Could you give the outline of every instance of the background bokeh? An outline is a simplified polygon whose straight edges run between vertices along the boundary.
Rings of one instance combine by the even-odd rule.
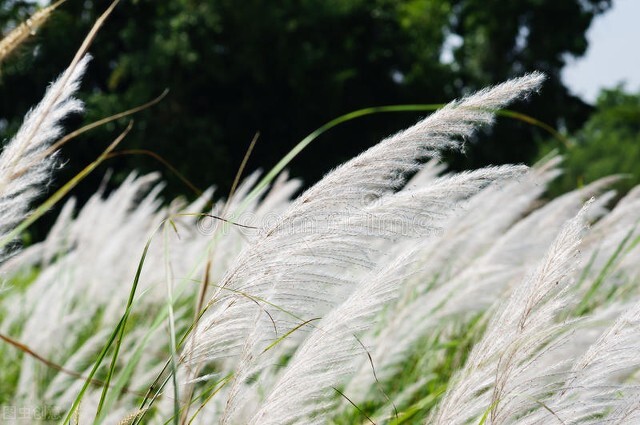
[[[586,33],[595,18],[611,9],[612,0],[525,0],[509,2],[498,0],[303,0],[263,1],[125,0],[116,9],[90,48],[93,59],[81,93],[88,113],[69,122],[69,129],[144,103],[168,88],[170,92],[160,104],[135,116],[135,125],[121,149],[147,149],[166,159],[199,188],[218,186],[218,196],[226,195],[254,133],[261,132],[247,169],[270,168],[306,135],[332,118],[359,108],[391,104],[447,102],[466,93],[533,70],[545,71],[549,78],[541,93],[526,103],[512,107],[552,126],[572,141],[569,147],[539,128],[520,121],[502,118],[496,127],[470,141],[466,153],[447,158],[454,169],[473,168],[488,164],[531,163],[554,148],[567,156],[565,175],[552,190],[555,194],[603,175],[622,172],[638,176],[640,97],[621,88],[603,92],[594,107],[572,94],[561,77],[567,62],[583,55],[588,47]],[[99,0],[68,0],[32,38],[0,66],[0,137],[6,141],[15,132],[25,112],[40,99],[47,84],[67,66],[94,21],[110,2]],[[392,133],[418,120],[425,112],[374,115],[345,123],[319,138],[291,164],[290,171],[310,185],[330,169]],[[168,200],[177,195],[194,196],[192,191],[155,159],[145,155],[123,155],[110,160],[72,193],[82,201],[95,192],[108,167],[114,171],[110,184],[115,185],[133,170],[163,172]],[[121,120],[74,140],[61,153],[67,165],[56,175],[51,189],[64,183],[95,158],[127,123]],[[41,7],[32,1],[0,1],[0,28],[7,31]],[[630,187],[636,180],[629,179],[620,188]]]

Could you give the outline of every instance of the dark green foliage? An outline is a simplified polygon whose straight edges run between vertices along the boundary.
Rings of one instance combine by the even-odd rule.
[[[330,119],[355,109],[385,104],[446,102],[468,91],[538,68],[551,76],[541,95],[525,111],[554,126],[562,123],[571,130],[580,126],[590,112],[587,106],[567,93],[559,78],[565,55],[581,55],[587,46],[584,35],[593,17],[610,7],[610,0],[530,0],[514,2],[475,0],[289,0],[276,2],[258,1],[131,0],[120,3],[90,49],[95,59],[84,82],[85,123],[142,104],[168,88],[172,91],[162,103],[136,117],[136,126],[123,145],[127,148],[149,149],[166,158],[199,187],[219,184],[224,195],[253,135],[259,130],[262,134],[248,168],[270,167],[301,138]],[[0,125],[0,138],[10,137],[27,108],[39,99],[47,82],[65,68],[94,20],[109,4],[103,0],[69,0],[19,53],[3,64],[0,88],[0,116],[8,119]],[[333,166],[419,118],[417,114],[406,113],[371,117],[343,125],[308,148],[292,166],[292,172],[311,183]],[[537,130],[526,124],[502,120],[488,143],[472,143],[469,156],[455,159],[458,167],[473,167],[488,163],[527,162],[534,156]],[[69,165],[55,178],[62,183],[97,156],[119,127],[113,124],[76,141],[62,152]],[[132,169],[139,168],[144,172],[164,168],[149,156],[120,156],[108,162],[116,171],[116,182]],[[34,11],[34,3],[8,0],[0,8],[0,27],[5,28]],[[451,51],[454,62],[440,60],[444,45],[453,33],[463,37],[464,43]],[[167,173],[168,197],[187,192],[180,181]],[[77,189],[82,199],[95,191],[101,172]]]
[[[531,102],[518,109],[556,128],[572,131],[580,127],[590,112],[590,108],[577,98],[571,95],[561,81],[560,74],[568,54],[580,56],[586,51],[587,45],[585,34],[594,16],[609,9],[611,1],[531,0],[507,2],[498,0],[458,0],[453,8],[459,11],[453,25],[453,31],[463,37],[464,42],[454,55],[457,66],[458,85],[473,90],[498,82],[502,78],[510,77],[535,69],[546,73],[549,79],[543,87],[540,95],[534,96]],[[471,144],[467,158],[458,163],[462,168],[497,163],[529,163],[536,153],[535,138],[547,135],[525,123],[509,121],[493,128],[491,137],[482,137],[479,143]]]
[[[603,177],[615,174],[626,174],[625,178],[615,186],[623,193],[640,183],[640,93],[634,94],[626,93],[620,88],[602,91],[597,101],[596,111],[585,124],[575,135],[575,144],[565,154],[565,173],[552,188],[552,194],[561,193]]]

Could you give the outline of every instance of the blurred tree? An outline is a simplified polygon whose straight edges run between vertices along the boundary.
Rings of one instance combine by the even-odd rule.
[[[544,71],[549,77],[540,94],[521,110],[554,127],[571,132],[580,127],[590,114],[591,108],[579,99],[571,95],[561,80],[561,71],[570,55],[577,56],[583,55],[587,47],[586,31],[594,17],[610,8],[612,1],[586,0],[526,0],[514,2],[507,2],[496,0],[459,0],[453,2],[452,31],[460,36],[465,41],[453,52],[460,87],[467,89],[478,89],[484,86],[530,70]],[[491,137],[483,137],[481,143],[471,144],[467,157],[462,161],[463,165],[474,167],[491,163],[530,162],[536,152],[535,138],[541,136],[538,131],[523,123],[508,122],[494,128]]]
[[[596,106],[596,111],[576,134],[575,138],[576,144],[566,153],[564,166],[565,172],[551,188],[552,195],[563,193],[583,184],[589,183],[599,178],[615,174],[625,174],[626,178],[620,181],[616,186],[622,194],[640,183],[640,169],[638,165],[640,161],[640,93],[632,94],[626,93],[621,86],[615,89],[603,90],[599,95]],[[550,144],[545,147],[542,152],[549,150]]]
[[[446,102],[464,93],[534,69],[548,73],[549,82],[525,111],[552,125],[574,130],[586,120],[591,108],[569,94],[559,78],[567,55],[581,55],[586,49],[585,33],[593,17],[609,9],[612,0],[523,0],[516,2],[493,0],[302,0],[263,1],[123,0],[98,36],[91,50],[95,58],[85,82],[83,96],[87,103],[86,122],[144,103],[168,88],[172,91],[162,103],[137,116],[135,128],[124,143],[125,147],[150,149],[164,157],[202,188],[217,183],[224,195],[255,131],[262,134],[248,168],[270,167],[301,138],[331,118],[355,109],[382,104]],[[69,0],[21,52],[2,65],[0,92],[0,136],[7,139],[17,127],[20,117],[42,95],[46,83],[64,69],[94,20],[109,4],[104,0]],[[395,114],[362,119],[335,129],[302,154],[292,165],[292,172],[312,183],[331,167],[419,118],[419,114]],[[533,158],[538,130],[524,123],[503,121],[485,142],[472,141],[468,155],[452,159],[458,167],[472,167],[490,163],[525,162]],[[116,126],[110,126],[72,143],[63,153],[70,161],[56,181],[64,181],[93,159],[115,133]],[[35,10],[35,4],[30,1],[4,0],[0,5],[0,27],[6,29]],[[135,167],[145,171],[163,168],[149,157],[122,156],[110,161],[117,179]],[[186,192],[178,180],[167,174],[169,196]],[[79,189],[80,195],[91,193],[97,185],[95,179]]]

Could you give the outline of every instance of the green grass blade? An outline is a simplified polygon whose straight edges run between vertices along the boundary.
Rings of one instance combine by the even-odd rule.
[[[591,300],[595,295],[605,280],[605,279],[616,264],[627,244],[635,232],[637,225],[628,232],[620,243],[616,248],[614,252],[608,259],[606,263],[594,281],[576,309],[576,315],[581,316],[585,314],[589,311],[589,305]]]
[[[96,414],[96,421],[100,414],[107,394],[110,386],[110,382],[114,372],[123,338],[124,338],[126,324],[131,311],[132,306],[139,282],[143,267],[153,236],[153,234],[146,243],[140,260],[137,268],[132,287],[130,291],[129,296],[124,314],[119,325],[114,352],[108,374],[105,380],[105,385],[102,392]]]

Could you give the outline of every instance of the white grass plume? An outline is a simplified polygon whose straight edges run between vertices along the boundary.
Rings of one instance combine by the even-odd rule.
[[[331,387],[341,384],[366,352],[354,336],[372,328],[376,324],[375,316],[387,305],[401,295],[400,287],[405,281],[414,252],[410,248],[415,245],[411,244],[380,264],[376,272],[367,274],[354,284],[355,290],[343,301],[339,302],[316,327],[316,321],[304,328],[314,329],[295,356],[286,373],[277,384],[272,396],[272,402],[263,405],[260,422],[266,421],[265,417],[275,417],[273,423],[290,423],[295,418],[300,423],[308,423],[312,414],[331,404],[330,400],[335,394]],[[383,221],[387,229],[400,228],[401,237],[421,236],[415,241],[423,241],[437,235],[449,216],[458,210],[457,202],[476,193],[492,183],[507,181],[520,175],[527,170],[524,166],[501,166],[488,168],[447,176],[433,180],[431,184],[424,188],[407,190],[381,198],[379,203],[366,207],[371,216],[393,216],[392,222]],[[307,333],[305,329],[288,336],[284,342],[271,349],[269,353],[249,353],[240,366],[239,377],[254,375],[288,354],[287,350],[300,343],[301,337]],[[249,340],[249,345],[256,344],[260,335],[269,334],[270,321],[263,314]],[[229,402],[232,409],[240,409],[244,414],[250,407],[238,408],[236,404],[247,396],[232,393],[233,398]],[[398,211],[404,205],[406,216],[398,217]],[[306,384],[311,378],[316,384],[311,387]],[[254,389],[249,385],[243,392],[250,392]],[[318,364],[317,359],[326,359]],[[356,220],[352,225],[359,226]]]
[[[640,408],[638,401],[640,389],[637,385],[623,384],[631,372],[636,371],[640,362],[640,303],[636,303],[619,317],[575,362],[568,373],[559,376],[565,378],[560,384],[560,390],[544,403],[549,409],[537,409],[519,421],[523,424],[543,424],[559,420],[566,424],[583,423],[600,423],[604,414],[608,423],[629,423],[621,421],[626,417],[630,402],[634,403],[636,409]]]
[[[56,160],[55,155],[45,154],[50,145],[62,132],[61,121],[70,114],[82,110],[82,102],[72,97],[79,87],[81,77],[90,58],[86,55],[76,66],[65,71],[56,81],[51,84],[41,102],[26,114],[24,121],[14,138],[5,146],[0,156],[0,239],[3,243],[0,250],[8,243],[5,239],[13,228],[26,217],[30,204],[46,185]]]
[[[361,356],[366,358],[367,352],[357,339],[357,335],[371,326],[372,319],[379,313],[383,306],[398,294],[398,286],[402,284],[403,276],[396,272],[406,264],[405,258],[399,258],[397,262],[381,271],[373,273],[360,283],[355,291],[338,307],[333,310],[325,317],[298,350],[280,379],[262,404],[260,409],[249,423],[254,424],[324,424],[324,415],[335,402],[335,392],[333,388],[339,386],[344,378],[353,368],[354,361]]]
[[[363,205],[400,186],[405,182],[404,175],[420,168],[419,160],[426,157],[439,158],[442,149],[460,149],[464,138],[470,136],[480,125],[493,123],[495,111],[518,98],[527,96],[543,82],[544,76],[539,73],[533,73],[481,91],[461,100],[452,102],[411,127],[399,132],[335,169],[297,199],[285,218],[319,210],[324,211],[339,205]]]
[[[405,367],[404,361],[419,340],[435,332],[442,322],[459,320],[461,315],[471,315],[487,309],[502,294],[509,283],[523,275],[528,265],[542,256],[556,235],[560,226],[565,220],[558,215],[558,225],[552,225],[547,221],[545,229],[532,228],[530,223],[534,213],[509,228],[513,221],[533,204],[534,199],[544,190],[545,185],[556,173],[556,160],[535,167],[523,176],[504,184],[490,186],[475,196],[444,226],[445,232],[437,238],[426,242],[413,254],[414,272],[403,285],[401,298],[391,309],[382,329],[370,336],[375,342],[371,354],[375,359],[380,381],[390,380]],[[365,361],[345,390],[355,403],[363,402],[373,395],[367,391],[375,386],[369,365]],[[494,206],[509,204],[509,208],[497,211]],[[533,230],[537,238],[527,237]],[[450,268],[451,276],[442,271]],[[468,265],[464,258],[474,259]],[[580,210],[578,205],[572,214]]]
[[[433,161],[401,188],[406,172],[418,168],[417,160],[444,147],[457,147],[475,119],[486,123],[491,111],[476,107],[480,98],[512,96],[513,84],[531,88],[521,80],[454,104],[336,170],[295,202],[289,200],[300,184],[281,176],[264,198],[245,200],[258,175],[249,177],[230,201],[229,213],[243,206],[252,225],[264,224],[259,232],[220,231],[213,242],[194,214],[174,220],[180,237],[168,232],[166,244],[151,240],[131,319],[118,363],[132,368],[124,384],[130,391],[119,393],[104,423],[119,423],[128,412],[136,412],[141,398],[162,368],[168,352],[166,321],[156,320],[167,307],[165,266],[173,270],[174,320],[180,335],[190,326],[203,253],[215,246],[210,273],[212,290],[226,284],[212,300],[210,315],[195,344],[206,363],[195,386],[194,404],[209,400],[192,424],[352,423],[366,415],[379,423],[393,422],[395,411],[411,423],[444,423],[478,423],[486,412],[486,423],[637,423],[640,418],[638,284],[640,188],[633,191],[609,213],[609,191],[561,231],[561,224],[578,212],[585,198],[601,192],[611,182],[609,178],[543,204],[538,198],[557,171],[558,158],[550,158],[523,175],[524,167],[505,166],[437,177],[440,171]],[[211,191],[189,206],[178,199],[165,208],[157,197],[160,187],[152,176],[128,179],[107,197],[97,193],[75,216],[73,202],[67,205],[47,240],[21,252],[2,265],[0,272],[10,274],[23,267],[30,272],[28,287],[14,286],[0,302],[0,332],[26,343],[36,354],[86,376],[96,353],[119,320],[144,243],[161,220],[183,211],[197,213],[209,202]],[[0,346],[0,372],[19,373],[3,382],[2,404],[70,406],[84,381],[48,368],[7,344]],[[589,284],[629,234],[632,238],[590,304],[594,314],[576,319],[574,308],[585,291],[580,285],[570,287],[564,283],[578,276]],[[174,415],[171,388],[166,386],[142,423],[163,424]],[[93,416],[102,388],[89,386],[80,411],[83,419]],[[178,366],[178,383],[193,377],[185,364]],[[574,261],[577,249],[594,261],[587,266]],[[582,222],[596,221],[581,243]],[[483,338],[475,320],[489,325]],[[222,202],[218,202],[211,213],[221,216]],[[543,256],[536,273],[526,271]],[[310,218],[319,226],[311,230],[304,226]],[[348,404],[335,387],[359,407]],[[403,149],[401,140],[415,147]],[[441,399],[440,389],[450,388]]]
[[[459,148],[463,137],[469,136],[478,125],[492,122],[494,110],[519,97],[525,96],[542,82],[543,75],[535,73],[497,86],[448,105],[415,125],[389,138],[331,172],[297,199],[278,221],[262,230],[262,236],[240,255],[221,283],[222,289],[211,299],[218,305],[200,326],[190,345],[194,359],[212,359],[237,353],[253,324],[255,302],[242,295],[235,295],[228,291],[240,291],[262,299],[271,293],[269,301],[279,304],[278,297],[298,299],[304,294],[304,304],[281,306],[303,318],[309,312],[326,311],[336,297],[334,288],[345,288],[341,268],[359,265],[367,271],[373,264],[369,247],[372,235],[363,235],[364,228],[345,231],[344,225],[362,213],[362,209],[382,196],[399,188],[406,174],[419,168],[419,160],[427,156],[438,156],[439,149]],[[321,223],[321,230],[304,228],[310,223]],[[315,286],[312,292],[310,284],[320,282],[321,286]],[[341,218],[336,222],[334,214]]]
[[[507,423],[532,408],[536,407],[534,400],[540,399],[545,385],[527,380],[530,370],[541,350],[567,328],[564,324],[555,323],[555,317],[567,303],[566,279],[574,267],[573,263],[585,224],[584,219],[586,212],[584,208],[578,216],[566,225],[534,273],[521,285],[515,288],[508,302],[495,313],[482,339],[475,345],[465,366],[454,379],[432,420],[434,424],[462,424],[480,417],[488,411],[487,422],[492,424]],[[543,375],[550,371],[538,371]]]

